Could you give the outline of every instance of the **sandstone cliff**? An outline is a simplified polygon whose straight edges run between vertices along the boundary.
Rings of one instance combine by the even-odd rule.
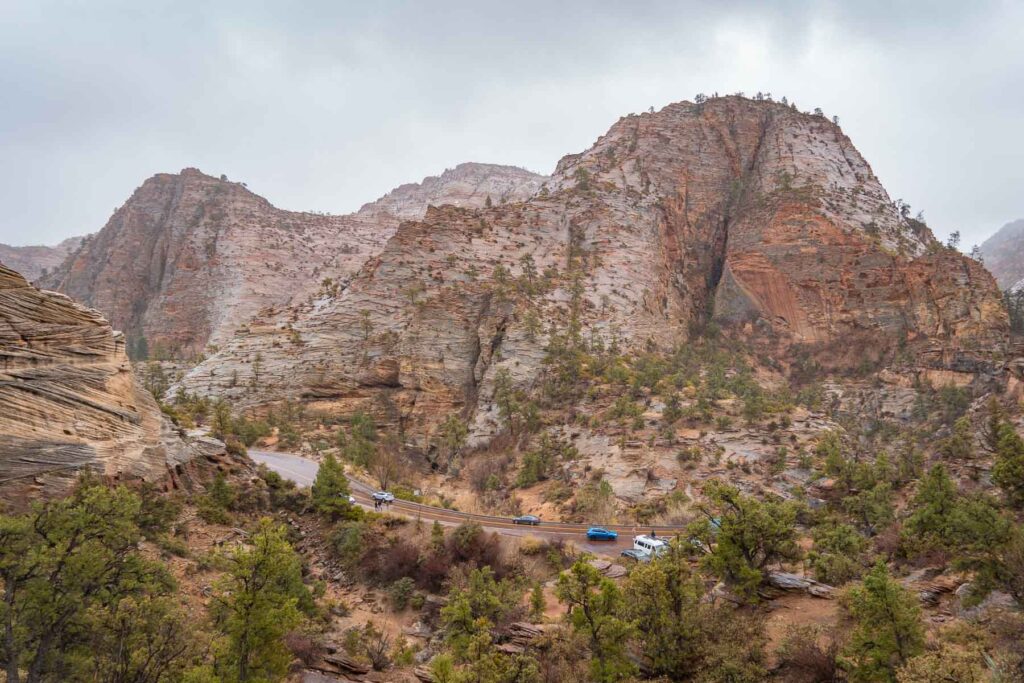
[[[56,268],[81,245],[84,237],[71,237],[54,246],[35,245],[29,246],[12,246],[0,244],[0,263],[20,273],[28,280],[33,281],[39,278],[45,273]]]
[[[979,246],[985,265],[994,276],[1002,289],[1018,289],[1024,285],[1024,218],[1006,224]]]
[[[773,103],[731,97],[671,105],[656,113],[622,118],[590,150],[563,158],[547,185],[529,201],[476,209],[445,207],[429,210],[422,221],[404,223],[382,252],[365,264],[346,290],[243,334],[184,378],[183,388],[252,405],[285,398],[301,399],[340,413],[366,405],[416,431],[429,431],[446,412],[458,410],[472,421],[477,440],[494,432],[497,414],[492,399],[495,371],[505,367],[520,386],[529,387],[540,375],[553,332],[636,348],[673,345],[710,320],[772,342],[780,354],[793,345],[830,351],[821,357],[842,368],[873,360],[897,344],[915,344],[927,362],[947,363],[961,348],[1001,344],[1007,324],[993,279],[981,266],[939,245],[926,227],[903,218],[849,139],[832,122]]]
[[[15,503],[37,494],[53,494],[65,491],[83,467],[111,478],[156,480],[171,476],[198,452],[180,439],[163,416],[152,396],[136,381],[125,353],[124,340],[97,312],[78,305],[63,295],[37,290],[16,272],[0,265],[0,406],[0,499]]]
[[[151,355],[198,356],[208,344],[221,345],[263,308],[301,304],[319,292],[341,289],[365,261],[381,249],[403,218],[422,216],[428,203],[456,202],[482,207],[490,195],[497,199],[521,199],[532,194],[544,178],[513,167],[466,164],[422,184],[404,186],[354,215],[338,216],[283,211],[241,185],[187,168],[179,174],[160,174],[146,181],[112,217],[105,227],[42,283],[103,312],[117,329],[125,330],[132,351]]]

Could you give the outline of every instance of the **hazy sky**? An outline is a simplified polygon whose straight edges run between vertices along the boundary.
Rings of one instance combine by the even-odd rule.
[[[836,116],[890,192],[921,210],[939,237],[959,228],[966,247],[1024,212],[1024,2],[916,2],[646,2],[642,3],[438,1],[206,2],[0,0],[0,243],[47,243],[97,229],[147,176],[191,166],[240,181],[281,208],[348,212],[391,189],[466,161],[509,163],[548,174],[562,155],[585,149],[620,116],[692,97],[699,92],[767,91]]]

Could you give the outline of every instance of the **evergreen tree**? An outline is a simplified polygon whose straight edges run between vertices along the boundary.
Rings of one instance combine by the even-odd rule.
[[[454,413],[448,415],[440,428],[440,444],[446,465],[450,464],[455,457],[464,445],[468,434],[468,428],[465,422]],[[431,462],[432,468],[437,468],[437,462]]]
[[[463,585],[453,587],[449,594],[447,604],[441,609],[441,620],[445,627],[446,638],[458,658],[464,658],[473,638],[495,626],[506,624],[515,613],[523,595],[521,588],[511,581],[496,579],[492,568],[486,567],[471,570]]]
[[[865,558],[868,548],[868,541],[853,526],[830,519],[815,527],[813,531],[814,545],[808,558],[817,580],[833,585],[841,585],[849,581],[859,578],[866,568]]]
[[[966,463],[972,461],[975,455],[973,430],[970,418],[966,415],[959,418],[954,422],[952,434],[940,444],[940,450],[945,457],[958,462]]]
[[[992,472],[992,479],[1003,491],[1009,504],[1016,508],[1024,508],[1024,441],[1017,433],[1013,425],[1008,422],[1002,422],[998,428],[998,438],[996,442],[996,457]]]
[[[954,513],[958,502],[958,496],[956,486],[950,478],[944,465],[940,463],[932,467],[918,485],[917,491],[910,505],[911,513],[904,523],[903,528],[904,544],[909,548],[919,551],[940,545],[948,540]]]
[[[766,639],[761,621],[747,616],[738,619],[733,608],[714,605],[706,599],[704,584],[700,576],[691,571],[687,555],[674,543],[667,554],[634,568],[625,583],[625,613],[637,626],[638,640],[651,673],[669,680],[690,680],[697,676],[706,681],[728,681],[739,683],[762,681],[766,676],[763,650]]]
[[[539,582],[535,583],[530,596],[530,617],[536,621],[543,619],[546,608],[546,602],[542,585]]]
[[[924,649],[924,631],[917,597],[892,578],[883,562],[879,561],[860,584],[850,589],[846,596],[845,604],[856,624],[845,652],[850,680],[856,683],[874,683],[880,681],[895,681],[896,670]]]
[[[622,593],[614,582],[600,574],[585,558],[581,558],[570,569],[559,576],[556,589],[559,599],[569,607],[569,621],[575,631],[585,637],[589,645],[591,656],[590,668],[592,680],[600,682],[627,680],[637,669],[628,656],[626,646],[634,631],[633,625],[621,617],[624,610]]]
[[[748,599],[755,600],[757,591],[763,581],[766,568],[781,561],[800,559],[802,553],[796,541],[795,523],[798,507],[790,502],[760,501],[740,493],[738,489],[716,480],[710,480],[705,484],[704,493],[710,503],[700,508],[707,519],[692,526],[690,533],[711,550],[702,560],[706,567],[733,587],[740,594]]]
[[[242,682],[279,680],[286,675],[291,656],[283,641],[284,636],[302,622],[301,608],[312,609],[312,598],[302,582],[300,558],[286,540],[284,527],[264,518],[249,539],[249,546],[239,546],[227,558],[228,568],[226,574],[216,585],[212,609],[217,627],[224,636],[216,656],[216,670],[223,680]]]
[[[84,477],[69,498],[34,505],[29,512],[19,515],[0,515],[0,579],[3,594],[0,654],[8,683],[52,681],[123,680],[131,673],[159,682],[152,667],[161,666],[164,672],[179,672],[192,646],[187,632],[180,628],[180,616],[165,598],[175,591],[173,580],[162,566],[145,558],[137,549],[141,539],[142,502],[136,494],[124,488],[111,489]],[[161,633],[161,620],[151,619],[157,613],[165,615],[168,631]],[[149,647],[149,661],[143,660]]]
[[[353,510],[349,500],[350,490],[343,468],[332,453],[326,453],[318,469],[317,474],[311,489],[312,504],[317,511],[331,518],[335,518],[348,515]]]
[[[511,375],[507,368],[501,368],[496,372],[494,383],[494,398],[497,404],[502,422],[514,437],[517,432],[518,420],[521,410],[521,406],[518,395],[513,386]]]

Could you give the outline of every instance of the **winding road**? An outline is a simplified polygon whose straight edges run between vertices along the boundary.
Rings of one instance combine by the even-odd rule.
[[[587,540],[586,531],[590,525],[564,522],[543,522],[537,526],[516,525],[508,518],[461,512],[397,499],[386,508],[389,512],[410,518],[438,522],[445,525],[454,526],[470,521],[477,522],[486,530],[509,536],[531,536],[569,541],[581,549],[594,553],[616,555],[623,549],[631,547],[633,535],[648,534],[653,530],[658,536],[670,537],[681,532],[683,527],[663,527],[612,525],[601,525],[619,532],[618,540],[611,542],[596,542]],[[295,454],[249,449],[249,455],[255,462],[263,464],[276,473],[300,486],[309,486],[313,483],[319,466],[317,462]],[[373,501],[371,496],[375,489],[369,485],[354,479],[350,479],[350,489],[358,504],[366,508],[373,508]]]

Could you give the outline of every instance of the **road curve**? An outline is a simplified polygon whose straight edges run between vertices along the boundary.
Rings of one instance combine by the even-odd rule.
[[[564,522],[543,522],[538,526],[525,526],[513,524],[508,518],[462,512],[397,499],[387,508],[389,512],[407,517],[454,526],[471,521],[479,523],[486,530],[513,536],[532,536],[571,541],[579,547],[590,552],[618,554],[621,550],[632,546],[632,537],[641,533],[650,534],[653,530],[658,536],[669,537],[682,532],[682,527],[609,525],[602,525],[618,532],[620,537],[615,542],[594,542],[587,539],[585,533],[590,525]],[[314,481],[319,465],[314,461],[295,454],[249,449],[249,455],[255,462],[263,464],[286,479],[290,479],[300,486],[310,486]],[[367,484],[350,478],[350,488],[357,502],[363,507],[373,508],[371,495],[375,489]]]

